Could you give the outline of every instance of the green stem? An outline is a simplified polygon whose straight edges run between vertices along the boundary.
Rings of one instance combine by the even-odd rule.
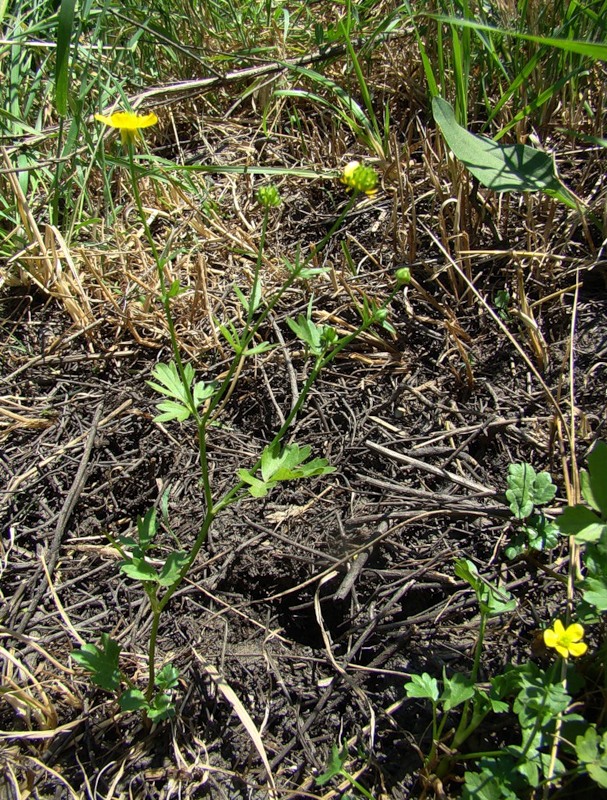
[[[461,717],[452,741],[452,749],[457,750],[478,726],[482,720],[482,716],[475,720],[474,709],[474,697],[465,701]],[[488,618],[488,614],[481,609],[479,631],[471,674],[472,683],[476,683],[480,667],[480,661]],[[472,706],[474,725],[468,725],[471,704]]]
[[[149,600],[152,611],[152,622],[149,640],[148,657],[148,683],[146,691],[146,701],[151,702],[153,695],[155,683],[155,656],[157,639],[161,613],[161,609],[158,602],[155,589],[146,589],[145,590]]]

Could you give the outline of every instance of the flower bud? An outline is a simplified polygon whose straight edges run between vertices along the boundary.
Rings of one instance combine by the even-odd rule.
[[[357,161],[351,161],[345,166],[341,180],[348,187],[371,196],[377,193],[377,185],[378,179],[377,174],[372,167],[364,165]]]
[[[396,270],[395,276],[398,284],[405,286],[409,285],[411,281],[411,270],[407,267],[403,267]]]

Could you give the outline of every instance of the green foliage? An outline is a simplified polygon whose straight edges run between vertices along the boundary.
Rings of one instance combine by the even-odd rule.
[[[318,325],[308,316],[299,315],[296,321],[287,317],[287,323],[293,332],[305,345],[309,353],[316,356],[321,356],[336,342],[337,336],[335,329],[330,326],[322,325]]]
[[[517,601],[506,591],[493,585],[480,576],[474,563],[466,559],[457,559],[454,570],[456,575],[470,584],[476,595],[481,611],[490,617],[512,611],[517,608]]]
[[[530,550],[541,551],[552,549],[558,542],[560,530],[557,524],[548,520],[539,507],[551,501],[557,492],[549,472],[536,473],[529,463],[510,464],[507,482],[506,498],[513,514],[521,523],[506,550],[506,556],[511,559]]]
[[[72,652],[72,657],[75,662],[89,672],[91,681],[96,685],[108,691],[117,691],[120,685],[121,675],[118,664],[120,653],[120,647],[108,634],[102,633],[101,638],[101,647],[91,644],[85,644],[78,650]]]
[[[457,123],[452,107],[440,97],[434,97],[432,103],[434,117],[448,145],[455,155],[479,181],[484,186],[497,192],[515,191],[522,192],[535,192],[540,191],[555,197],[573,208],[577,207],[575,200],[559,180],[556,174],[553,158],[545,153],[526,145],[501,145],[492,140],[471,133]]]
[[[76,0],[61,0],[58,18],[55,81],[55,99],[57,111],[61,117],[66,117],[68,109],[69,55],[73,28]]]
[[[585,547],[584,554],[585,577],[577,584],[582,592],[584,602],[596,612],[607,612],[607,443],[598,440],[588,455],[588,470],[580,470],[580,483],[582,496],[587,505],[578,504],[564,509],[557,521],[561,533],[574,537],[578,544]],[[593,616],[591,611],[588,616]]]
[[[582,764],[589,775],[601,788],[607,788],[607,732],[603,732],[602,735],[598,735],[595,725],[590,725],[587,729],[584,735],[577,736],[575,740],[575,750],[578,761]]]
[[[574,536],[579,544],[594,543],[607,540],[607,446],[605,442],[599,441],[595,445],[588,457],[588,470],[582,470],[580,474],[580,481],[582,496],[590,508],[580,504],[566,508],[560,516],[558,522],[561,533]]]
[[[277,443],[264,449],[261,458],[261,479],[245,469],[238,469],[238,475],[241,481],[247,485],[248,492],[255,498],[263,497],[280,482],[321,475],[329,474],[335,471],[335,468],[329,465],[327,460],[323,458],[316,458],[307,462],[312,447],[308,446],[299,447],[297,444],[287,445],[283,448]]]
[[[184,365],[185,384],[182,380],[176,362],[172,361],[168,364],[158,363],[152,373],[156,381],[147,381],[148,385],[156,391],[172,399],[157,403],[157,407],[162,413],[154,418],[154,422],[163,422],[175,420],[182,422],[192,416],[204,401],[212,397],[215,391],[215,384],[205,384],[202,380],[192,385],[195,375],[193,367],[189,363]]]
[[[153,541],[157,533],[157,510],[153,508],[137,521],[138,535],[137,541],[131,537],[120,537],[118,547],[125,560],[119,565],[121,571],[129,577],[145,584],[150,583],[165,587],[171,586],[177,579],[188,560],[188,555],[184,550],[173,551],[168,554],[160,571],[153,566],[147,558],[147,553],[153,546]]]
[[[405,687],[406,696],[410,697],[423,698],[428,699],[434,704],[439,700],[439,689],[437,680],[426,673],[419,675],[412,675],[409,683]]]
[[[373,795],[358,782],[348,771],[345,766],[348,759],[348,749],[346,744],[344,743],[341,749],[336,745],[332,745],[331,754],[325,771],[314,780],[318,786],[324,786],[334,778],[339,777],[344,778],[365,797],[369,800],[374,800]]]

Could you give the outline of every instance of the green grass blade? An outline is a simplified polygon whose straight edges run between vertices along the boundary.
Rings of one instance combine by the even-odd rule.
[[[512,30],[498,28],[469,20],[439,15],[427,14],[429,18],[451,25],[471,28],[475,30],[490,32],[560,49],[567,52],[576,54],[600,61],[607,61],[607,43],[587,41],[563,38],[520,33]]]
[[[67,115],[68,101],[69,58],[76,0],[62,0],[58,17],[55,80],[55,103],[58,114],[63,117]]]

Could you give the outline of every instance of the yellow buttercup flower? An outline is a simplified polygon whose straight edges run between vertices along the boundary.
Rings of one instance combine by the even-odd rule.
[[[560,620],[556,620],[552,629],[548,629],[544,631],[544,642],[547,647],[556,649],[560,656],[567,659],[570,655],[576,657],[582,656],[587,650],[587,644],[581,641],[584,635],[584,629],[582,625],[578,623],[574,623],[569,625],[566,630]]]
[[[143,115],[139,115],[134,112],[115,112],[108,116],[100,114],[95,114],[95,119],[100,122],[106,125],[120,130],[122,144],[126,146],[130,143],[134,144],[137,139],[141,137],[140,130],[143,128],[150,127],[158,122],[158,118],[153,112]]]

